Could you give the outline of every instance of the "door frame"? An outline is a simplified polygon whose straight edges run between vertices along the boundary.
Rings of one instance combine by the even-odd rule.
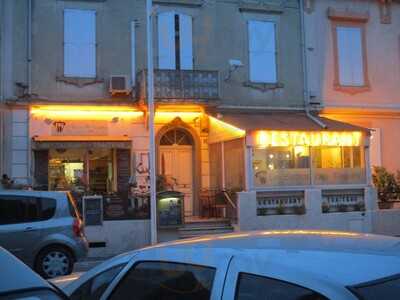
[[[155,140],[156,144],[156,173],[159,174],[160,172],[159,167],[160,147],[160,143],[162,136],[170,130],[175,129],[180,129],[184,130],[189,134],[190,134],[193,140],[192,162],[193,194],[193,215],[200,215],[200,207],[199,198],[201,186],[201,152],[200,150],[201,142],[199,137],[195,130],[190,126],[182,121],[178,116],[171,122],[165,125],[161,128],[157,132]]]

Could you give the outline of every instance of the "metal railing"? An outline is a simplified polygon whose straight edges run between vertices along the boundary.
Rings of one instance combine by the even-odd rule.
[[[220,95],[219,90],[219,71],[188,70],[162,70],[158,69],[154,71],[154,98],[158,101],[184,100],[205,102],[214,100],[218,100]],[[138,101],[146,101],[147,89],[147,70],[143,70],[138,73],[136,86],[137,86],[136,94]]]

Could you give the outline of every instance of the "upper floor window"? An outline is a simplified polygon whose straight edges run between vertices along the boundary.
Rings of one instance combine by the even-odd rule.
[[[277,81],[276,33],[276,25],[274,22],[256,21],[248,21],[249,45],[249,65],[250,81],[257,83],[276,83]]]
[[[64,9],[64,76],[71,77],[92,78],[96,77],[96,12],[92,10]]]
[[[159,69],[184,70],[193,70],[193,52],[192,29],[192,17],[184,14],[177,14],[173,12],[166,12],[158,15],[158,65]]]
[[[364,74],[363,49],[362,42],[362,29],[359,27],[352,27],[336,26],[337,42],[338,67],[339,71],[339,83],[343,86],[361,86],[365,85]]]

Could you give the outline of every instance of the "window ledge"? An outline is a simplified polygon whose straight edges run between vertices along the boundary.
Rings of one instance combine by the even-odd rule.
[[[271,90],[280,89],[284,88],[284,84],[282,83],[260,83],[248,81],[243,83],[243,86],[259,90],[263,92],[265,92]]]
[[[242,12],[256,12],[263,13],[282,14],[284,11],[284,7],[281,5],[274,5],[263,3],[247,3],[243,1],[240,1],[239,6],[239,11]]]
[[[84,86],[102,83],[104,83],[104,79],[94,78],[87,78],[75,77],[57,76],[56,79],[56,81],[61,82],[68,84],[73,85],[80,87],[84,87]]]
[[[337,91],[353,95],[360,93],[369,92],[371,89],[370,85],[358,86],[349,86],[335,85],[334,88]]]
[[[176,5],[194,7],[201,7],[204,3],[204,1],[202,0],[153,0],[154,5],[155,4],[164,5]]]
[[[357,22],[361,22],[364,23],[368,22],[368,21],[370,17],[369,12],[359,13],[361,12],[347,11],[349,10],[344,11],[340,11],[335,9],[331,7],[329,7],[327,11],[328,18],[335,21]]]

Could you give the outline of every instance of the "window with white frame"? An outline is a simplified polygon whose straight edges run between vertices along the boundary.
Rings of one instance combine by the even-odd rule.
[[[338,67],[339,84],[342,86],[365,86],[365,72],[363,46],[363,33],[361,27],[349,26],[336,26],[337,45]]]
[[[192,30],[193,24],[192,17],[184,14],[178,14],[174,12],[166,12],[158,15],[158,65],[159,69],[182,70],[193,70],[193,51]]]
[[[96,12],[93,10],[65,9],[64,12],[64,76],[71,77],[92,78],[96,77]]]
[[[249,78],[251,82],[260,83],[277,83],[277,62],[276,31],[276,25],[274,22],[258,21],[252,21],[254,20],[248,22],[249,46]]]

